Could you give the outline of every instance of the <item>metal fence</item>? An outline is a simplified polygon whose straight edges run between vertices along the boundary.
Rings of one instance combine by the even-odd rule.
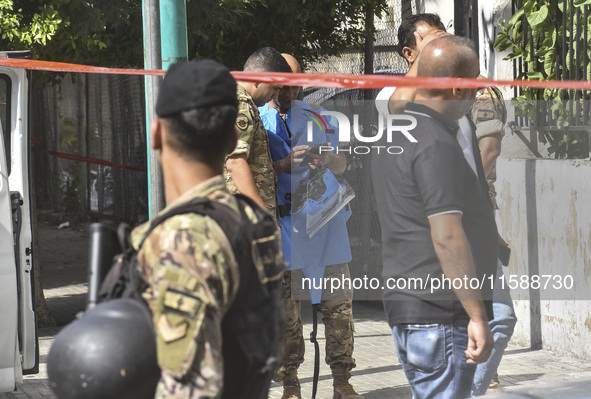
[[[34,87],[31,102],[32,167],[35,173],[37,208],[51,210],[76,218],[86,220],[111,219],[134,224],[147,218],[146,144],[144,86],[143,77],[135,76],[83,74],[68,74],[60,78],[59,84],[39,84],[48,78],[55,79],[55,75],[33,73]]]
[[[374,40],[363,48],[351,49],[337,56],[332,56],[322,61],[313,64],[308,67],[308,72],[319,73],[344,73],[348,74],[385,73],[390,70],[407,67],[407,63],[396,51],[397,38],[396,34],[402,18],[416,10],[416,0],[405,0],[401,1],[389,0],[388,5],[388,13],[379,18],[374,18],[374,24],[376,31]],[[368,66],[366,56],[370,61]]]
[[[515,124],[518,129],[527,130],[534,130],[546,135],[563,132],[589,132],[591,124],[591,111],[590,106],[591,90],[572,90],[526,89],[515,87],[514,92],[515,98],[530,90],[531,106],[521,103],[521,116],[516,116]],[[591,36],[591,25],[589,21],[591,14],[589,5],[576,6],[577,0],[557,0],[548,4],[551,15],[556,17],[552,19],[556,34],[555,43],[553,47],[554,55],[548,53],[544,57],[554,57],[551,61],[555,69],[555,74],[552,78],[558,80],[590,80],[591,74],[589,43]],[[513,61],[513,70],[515,78],[528,76],[548,78],[548,71],[539,53],[546,32],[531,28],[525,13],[521,20],[521,28],[526,46],[524,56]],[[522,7],[523,0],[513,0],[514,13]],[[589,142],[589,136],[584,134],[582,138]]]

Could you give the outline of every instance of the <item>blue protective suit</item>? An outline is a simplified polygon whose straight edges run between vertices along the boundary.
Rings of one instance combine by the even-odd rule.
[[[302,269],[305,276],[309,278],[322,279],[326,266],[350,262],[352,259],[346,223],[350,215],[350,209],[347,205],[310,239],[306,234],[296,233],[292,230],[291,219],[289,215],[280,218],[282,233],[283,250],[286,261],[290,263],[290,270]],[[338,124],[330,124],[330,118],[324,116],[324,120],[335,133],[327,133],[313,123],[313,141],[308,141],[307,132],[310,113],[305,110],[311,110],[320,115],[321,110],[315,110],[307,104],[300,101],[295,101],[287,113],[285,122],[281,117],[276,109],[272,108],[267,104],[259,108],[262,121],[268,132],[271,156],[273,161],[285,158],[291,151],[292,147],[305,144],[310,146],[331,142],[335,148],[338,144]],[[297,165],[292,169],[284,172],[278,176],[278,185],[277,189],[278,205],[291,205],[291,193],[297,189],[301,182],[307,182],[310,177],[310,168]],[[321,298],[321,290],[312,290],[311,295],[312,303],[319,303]]]

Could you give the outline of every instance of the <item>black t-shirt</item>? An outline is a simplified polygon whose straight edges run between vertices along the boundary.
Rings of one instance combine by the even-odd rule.
[[[383,254],[384,304],[390,325],[412,323],[467,323],[468,317],[450,285],[442,282],[442,269],[433,245],[428,217],[447,212],[461,212],[463,227],[469,242],[474,260],[476,275],[482,283],[482,293],[488,313],[492,317],[491,288],[491,276],[495,275],[498,253],[497,231],[493,211],[478,179],[468,164],[456,139],[458,124],[447,117],[423,105],[408,103],[404,113],[417,119],[417,127],[410,132],[417,142],[413,143],[400,133],[393,133],[390,143],[385,132],[379,145],[403,147],[403,152],[397,156],[384,151],[372,155],[372,176],[382,233]],[[430,284],[433,278],[439,279],[445,290]]]

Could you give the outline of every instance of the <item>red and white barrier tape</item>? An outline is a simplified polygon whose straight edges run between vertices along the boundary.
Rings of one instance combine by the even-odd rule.
[[[344,88],[359,88],[363,89],[380,88],[388,86],[426,88],[448,88],[452,87],[465,88],[479,88],[489,86],[516,86],[538,88],[549,88],[579,90],[591,90],[591,81],[543,81],[521,80],[487,80],[447,78],[406,77],[400,76],[378,75],[319,74],[303,73],[263,73],[236,71],[231,73],[238,81],[271,83],[298,86]],[[97,67],[75,64],[46,61],[0,58],[0,65],[4,66],[34,70],[62,72],[109,74],[144,75],[156,75],[163,76],[166,72],[162,70],[147,70]]]

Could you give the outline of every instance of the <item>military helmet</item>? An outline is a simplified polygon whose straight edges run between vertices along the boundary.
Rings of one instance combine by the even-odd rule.
[[[47,359],[47,370],[51,388],[59,399],[105,399],[134,399],[153,398],[160,375],[160,370],[157,363],[155,334],[150,312],[144,304],[136,300],[128,299],[116,299],[98,305],[83,316],[64,328],[56,337]]]

